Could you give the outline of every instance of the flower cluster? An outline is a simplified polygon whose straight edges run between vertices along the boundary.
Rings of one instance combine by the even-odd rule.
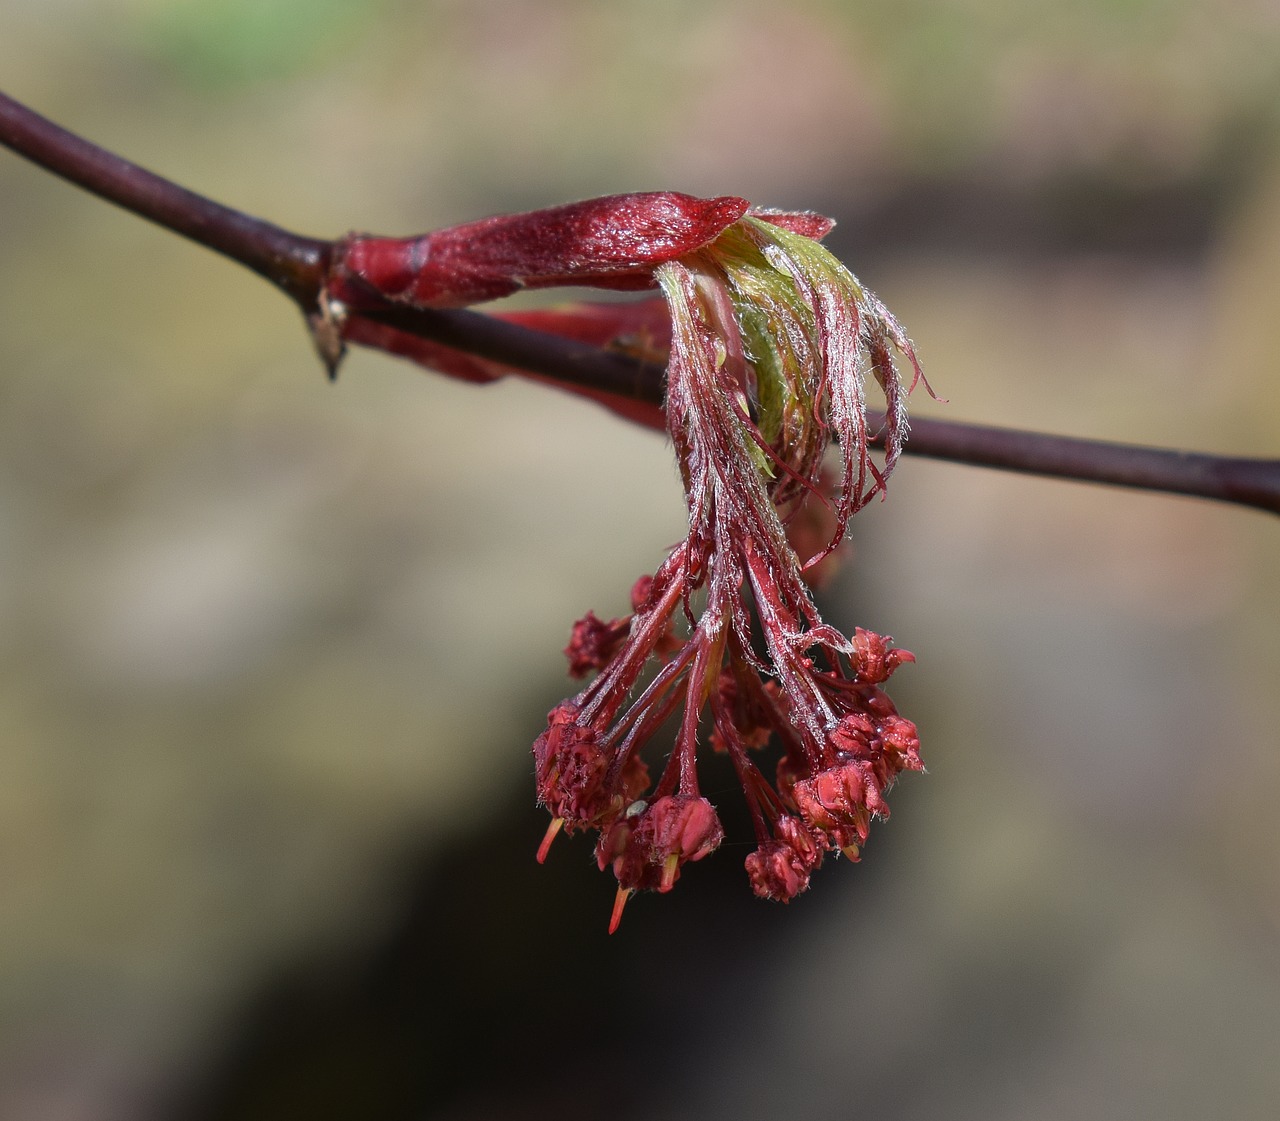
[[[911,342],[886,308],[818,243],[832,224],[821,216],[750,209],[744,201],[663,194],[618,196],[404,240],[351,238],[338,264],[332,292],[355,311],[346,335],[480,381],[503,371],[360,321],[361,300],[388,299],[418,306],[444,306],[503,295],[520,287],[572,283],[631,288],[657,284],[666,303],[664,322],[650,303],[612,311],[587,306],[566,312],[524,313],[530,324],[606,344],[645,324],[645,345],[668,353],[665,420],[677,457],[688,505],[688,535],[652,574],[634,585],[631,615],[605,622],[590,613],[576,624],[566,653],[573,676],[596,675],[580,693],[556,706],[533,747],[538,797],[553,817],[537,857],[543,861],[557,832],[594,831],[598,864],[618,879],[612,932],[632,891],[670,891],[685,865],[713,853],[724,837],[716,810],[699,789],[697,755],[700,737],[731,759],[754,823],[757,845],[745,862],[756,895],[786,902],[807,888],[812,873],[832,851],[857,860],[873,817],[888,816],[885,794],[902,770],[922,770],[916,725],[898,714],[883,685],[912,655],[861,627],[849,638],[822,621],[806,581],[837,549],[852,515],[882,490],[906,437],[905,396],[922,375]],[[887,400],[880,465],[870,458],[865,385],[876,380]],[[642,754],[646,744],[678,713],[674,744],[655,783]],[[771,781],[762,768],[760,749],[775,741],[781,752]],[[833,488],[824,464],[833,441],[840,445]],[[911,387],[901,383],[895,353],[914,369]]]

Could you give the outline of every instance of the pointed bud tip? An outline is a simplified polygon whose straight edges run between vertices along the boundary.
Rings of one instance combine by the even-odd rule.
[[[725,228],[742,218],[749,211],[750,205],[747,200],[736,196],[721,196],[713,198],[696,200],[701,204],[702,217],[709,222],[722,223]]]
[[[770,208],[751,208],[750,216],[819,242],[836,226],[835,219],[809,211],[787,211]]]

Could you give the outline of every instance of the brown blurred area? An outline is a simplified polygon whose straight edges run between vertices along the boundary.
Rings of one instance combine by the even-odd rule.
[[[564,395],[514,383],[478,390],[360,351],[328,386],[292,307],[250,275],[0,152],[0,1116],[17,1119],[290,1118],[1274,1117],[1280,1108],[1280,741],[1280,523],[1256,512],[904,459],[886,501],[858,516],[855,557],[823,601],[832,623],[887,631],[920,660],[894,678],[894,698],[920,725],[929,774],[904,778],[859,867],[836,864],[788,909],[751,899],[737,843],[690,871],[671,897],[635,899],[618,936],[603,935],[613,891],[581,840],[558,843],[546,868],[532,864],[546,816],[533,809],[528,745],[568,686],[559,652],[579,615],[621,613],[630,586],[682,533],[679,483],[664,441]],[[225,202],[309,234],[399,233],[614,191],[669,188],[828,212],[841,221],[829,244],[909,327],[945,405],[917,399],[919,414],[1241,454],[1280,453],[1280,8],[1241,0],[702,3],[9,0],[0,16],[0,79],[6,91],[85,136]],[[713,765],[707,791],[731,820],[739,797]]]

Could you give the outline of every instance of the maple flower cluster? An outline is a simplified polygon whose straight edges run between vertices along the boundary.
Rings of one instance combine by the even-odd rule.
[[[670,891],[685,865],[711,854],[724,838],[717,810],[698,788],[698,741],[728,755],[745,795],[758,843],[744,863],[756,895],[786,902],[801,892],[828,853],[858,860],[873,818],[889,815],[885,794],[902,770],[922,770],[916,726],[897,712],[883,685],[913,655],[860,627],[848,638],[820,618],[806,578],[837,549],[852,515],[881,491],[906,438],[906,394],[922,376],[912,344],[897,321],[818,241],[833,224],[818,215],[753,209],[742,199],[660,194],[620,196],[486,221],[413,239],[349,238],[334,268],[329,294],[341,310],[344,335],[473,380],[490,380],[508,371],[362,318],[360,310],[386,300],[418,306],[456,306],[550,283],[661,289],[663,301],[518,313],[511,319],[602,345],[639,345],[668,357],[664,420],[675,450],[688,505],[688,537],[631,590],[631,615],[605,622],[590,612],[574,626],[567,652],[572,676],[596,675],[579,693],[556,706],[533,747],[537,796],[553,817],[537,856],[543,861],[557,833],[595,832],[597,862],[619,881],[610,931],[634,890]],[[880,466],[870,458],[865,388],[873,378],[887,401]],[[673,718],[676,739],[655,781],[643,754],[647,743]],[[781,749],[770,780],[760,750],[773,742]],[[914,372],[910,387],[903,385],[894,356],[904,357]],[[840,445],[834,480],[825,465],[831,443]]]

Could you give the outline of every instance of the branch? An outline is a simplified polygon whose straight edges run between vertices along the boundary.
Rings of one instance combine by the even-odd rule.
[[[241,263],[268,280],[296,302],[314,324],[334,242],[299,235],[210,200],[81,139],[0,92],[0,143],[48,170],[136,214]],[[1256,459],[1181,452],[936,420],[915,420],[906,451],[927,457],[1040,475],[1204,497],[1280,513],[1280,459]],[[626,356],[463,310],[420,310],[389,304],[383,309],[362,309],[362,315],[417,336],[573,387],[587,388],[650,404],[662,403],[664,370]]]
[[[316,304],[327,263],[331,243],[300,236],[201,196],[78,137],[0,92],[0,143],[51,172],[127,210],[235,260],[269,280],[309,311]]]
[[[498,318],[463,310],[420,309],[391,305],[381,310],[360,309],[360,316],[390,326],[409,334],[552,380],[565,386],[592,389],[659,407],[663,404],[665,368],[616,351],[602,349],[576,340],[531,329]]]
[[[1002,428],[927,419],[913,419],[907,450],[926,457],[1045,476],[1207,498],[1240,504],[1280,514],[1280,459],[1236,457],[1115,443]]]

